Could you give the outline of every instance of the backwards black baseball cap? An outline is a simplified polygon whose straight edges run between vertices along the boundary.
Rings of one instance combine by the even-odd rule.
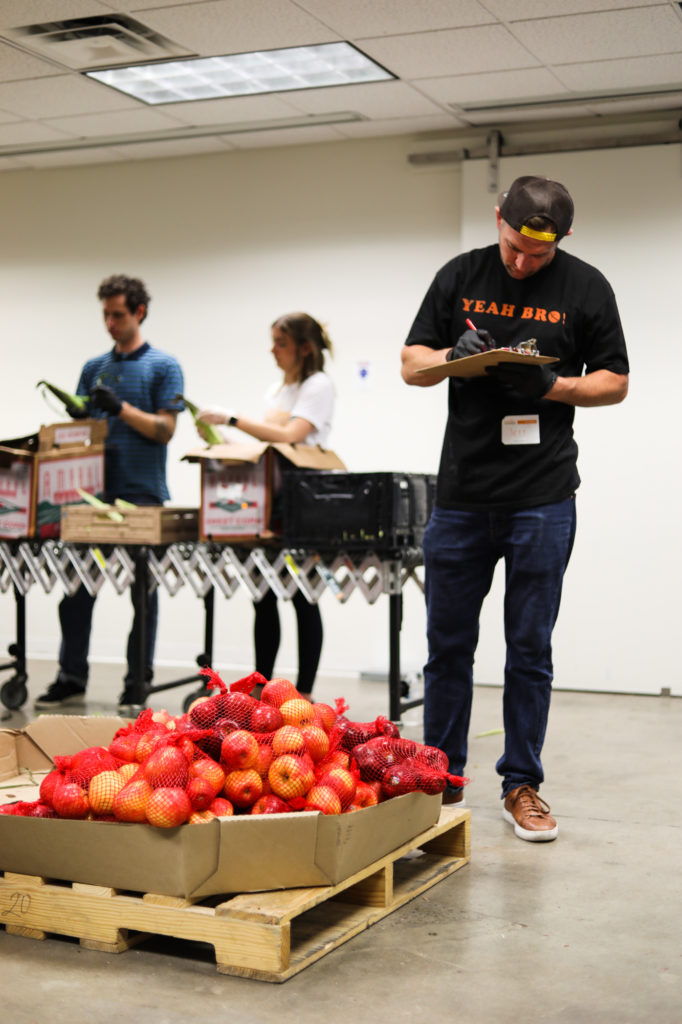
[[[514,230],[533,239],[551,242],[558,241],[568,233],[571,227],[574,213],[573,200],[565,187],[558,182],[543,177],[529,175],[517,178],[507,192],[500,194],[500,215]],[[543,217],[552,222],[557,230],[538,230],[528,225],[528,221],[537,216]]]

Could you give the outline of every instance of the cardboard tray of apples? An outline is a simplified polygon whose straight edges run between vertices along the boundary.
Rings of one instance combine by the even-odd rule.
[[[371,723],[351,722],[342,699],[333,707],[304,700],[287,679],[265,680],[255,674],[228,687],[210,669],[206,669],[216,696],[199,698],[184,716],[148,709],[135,720],[42,716],[21,731],[0,731],[0,870],[187,897],[337,883],[436,823],[447,775],[437,751],[418,773],[408,767],[421,752],[435,750],[400,738],[397,728],[385,718]],[[249,695],[256,682],[263,684],[260,700]]]

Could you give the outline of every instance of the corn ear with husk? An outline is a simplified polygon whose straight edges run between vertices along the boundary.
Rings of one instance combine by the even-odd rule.
[[[175,401],[183,401],[194,420],[195,424],[201,428],[202,435],[209,445],[224,444],[225,440],[220,432],[214,425],[198,420],[199,407],[192,403],[184,395],[175,395]]]
[[[111,505],[80,488],[76,489],[83,500],[97,510],[100,516],[107,518],[114,522],[123,523],[125,518],[123,514]]]
[[[36,386],[46,388],[67,407],[70,406],[86,413],[89,400],[89,396],[81,396],[70,393],[61,389],[45,380],[40,380]]]

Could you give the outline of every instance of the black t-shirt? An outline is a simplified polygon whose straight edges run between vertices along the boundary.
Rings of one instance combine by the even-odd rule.
[[[615,298],[609,283],[597,269],[558,249],[551,263],[525,280],[515,280],[505,271],[497,244],[457,256],[438,271],[423,301],[406,342],[439,349],[452,347],[467,328],[466,319],[489,331],[497,347],[509,347],[534,337],[541,354],[559,357],[552,368],[560,376],[572,377],[602,369],[625,375],[629,370],[626,348]],[[574,407],[562,403],[524,398],[488,376],[468,379],[449,378],[449,411],[438,476],[437,505],[452,509],[514,509],[563,500],[575,491],[580,481],[577,469],[578,448],[573,436]],[[539,414],[540,442],[530,444],[502,444],[502,420],[507,415]]]

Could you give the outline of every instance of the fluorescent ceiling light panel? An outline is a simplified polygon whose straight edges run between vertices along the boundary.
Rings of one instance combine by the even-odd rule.
[[[160,104],[193,101],[387,80],[396,77],[374,62],[349,43],[341,42],[215,57],[146,64],[87,72],[88,76],[149,104]]]

